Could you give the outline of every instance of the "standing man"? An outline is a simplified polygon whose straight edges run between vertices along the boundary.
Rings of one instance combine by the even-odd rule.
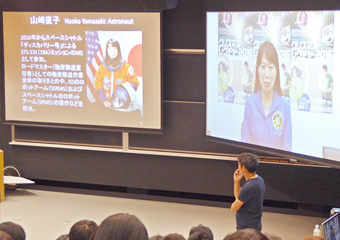
[[[265,186],[263,178],[256,174],[256,172],[259,162],[258,158],[256,155],[249,153],[243,153],[238,156],[238,170],[237,168],[233,175],[234,181],[234,192],[235,200],[231,206],[231,211],[236,212],[236,216],[237,230],[248,228],[252,228],[261,231],[262,227],[261,221],[263,208],[263,202],[265,191]],[[241,190],[240,182],[244,176],[246,181]]]
[[[284,63],[282,63],[281,66],[281,73],[280,71],[281,77],[281,89],[283,96],[289,97],[290,95],[289,91],[291,83],[291,79],[289,74],[286,70],[286,67]]]
[[[333,82],[333,77],[328,72],[328,67],[325,65],[322,66],[323,72],[323,78],[324,76],[323,82],[323,86],[322,93],[323,99],[330,100],[332,100]]]
[[[253,89],[253,75],[251,70],[249,70],[249,65],[247,61],[246,60],[243,64],[244,66],[244,70],[242,79],[242,83],[244,88],[244,92],[248,93],[252,93]]]

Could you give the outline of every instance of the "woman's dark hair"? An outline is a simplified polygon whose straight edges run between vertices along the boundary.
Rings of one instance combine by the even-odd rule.
[[[124,61],[122,57],[120,45],[118,41],[114,39],[109,39],[106,45],[105,57],[104,62],[104,67],[110,71],[116,71],[120,69],[123,65],[124,63]],[[113,59],[111,59],[107,51],[109,46],[116,47],[118,52],[117,55],[117,57]]]
[[[20,225],[13,222],[4,222],[0,224],[0,230],[5,232],[9,234],[14,240],[25,240],[26,238],[26,237],[24,229]]]
[[[265,233],[265,234],[269,240],[282,240],[282,238],[274,234],[269,233]]]
[[[210,228],[205,226],[201,224],[199,225],[191,228],[189,234],[188,240],[212,240],[214,239],[213,234]]]
[[[0,240],[14,240],[9,234],[4,231],[0,230]]]
[[[163,240],[164,237],[161,235],[156,235],[149,237],[149,240]]]
[[[184,236],[180,234],[176,233],[172,233],[170,234],[166,234],[168,235],[164,236],[163,240],[185,240]]]
[[[258,157],[256,155],[249,153],[243,153],[239,154],[237,158],[238,158],[238,162],[239,162],[241,166],[245,166],[246,167],[248,171],[252,173],[256,171],[259,163]]]
[[[68,234],[64,234],[60,236],[55,240],[68,240],[69,238],[68,239]]]
[[[225,237],[223,240],[270,240],[262,233],[254,229],[246,228],[248,229],[245,229],[239,230]]]
[[[218,65],[220,67],[221,66],[223,70],[223,71],[228,72],[228,66],[225,62],[221,61],[220,61]]]
[[[125,213],[119,213],[110,216],[103,220],[103,222],[99,225],[93,238],[95,240],[148,240],[148,234],[145,226],[136,216]]]
[[[281,91],[280,82],[280,73],[278,57],[277,52],[274,46],[271,42],[267,41],[263,43],[262,43],[259,49],[257,57],[256,71],[256,75],[254,92],[257,92],[261,87],[258,70],[262,61],[264,54],[269,61],[269,62],[273,63],[276,69],[277,74],[276,75],[274,86],[274,90],[280,95],[282,95]]]
[[[71,227],[69,234],[69,240],[89,240],[90,238],[90,237],[94,231],[96,229],[97,225],[94,221],[86,220],[82,220],[77,222]]]

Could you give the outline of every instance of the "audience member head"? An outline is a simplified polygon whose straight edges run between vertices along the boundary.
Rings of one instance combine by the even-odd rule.
[[[93,232],[90,238],[88,239],[90,240],[94,240],[94,235],[95,237],[96,231],[97,231],[99,226],[97,226]]]
[[[185,240],[184,236],[180,235],[182,234],[174,233],[170,233],[172,234],[166,234],[168,235],[164,236],[163,240]]]
[[[210,228],[205,226],[201,224],[195,227],[192,227],[189,233],[189,235],[188,240],[212,240],[214,239],[213,234]]]
[[[4,231],[0,230],[0,240],[13,240],[13,239],[9,234]]]
[[[99,225],[93,238],[93,240],[148,240],[148,234],[145,226],[136,216],[125,213],[119,213],[110,216],[103,220],[103,222]]]
[[[268,237],[267,237],[262,233],[261,232],[254,229],[246,228],[248,229],[245,229],[239,230],[225,237],[223,240],[269,240]]]
[[[64,234],[60,236],[55,240],[68,240],[69,238],[68,239],[69,235],[68,234]]]
[[[160,235],[155,235],[151,237],[150,236],[149,240],[163,240],[164,237]]]
[[[265,234],[269,240],[282,240],[282,238],[274,234],[269,233],[265,233]]]
[[[14,240],[25,240],[26,238],[25,232],[23,228],[20,225],[13,222],[4,222],[0,224],[0,230],[4,231],[5,232],[11,236]]]
[[[1,230],[0,231],[0,240],[13,240],[13,238],[7,233]]]
[[[308,236],[303,239],[304,240],[326,240],[322,237],[318,236]]]
[[[94,221],[86,220],[82,220],[77,222],[71,227],[69,234],[69,240],[89,240],[92,234],[97,227],[97,225]]]

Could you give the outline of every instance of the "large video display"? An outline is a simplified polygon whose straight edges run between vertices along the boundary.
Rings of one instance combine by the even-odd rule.
[[[207,75],[206,136],[233,142],[246,143],[245,146],[257,146],[315,157],[340,161],[340,87],[338,81],[339,77],[340,41],[338,28],[340,12],[336,11],[275,11],[271,12],[207,12]]]
[[[5,115],[6,121],[29,123],[49,123],[145,129],[161,130],[161,12],[118,12],[114,13],[54,12],[12,12],[8,11],[3,13],[4,59],[5,81]]]

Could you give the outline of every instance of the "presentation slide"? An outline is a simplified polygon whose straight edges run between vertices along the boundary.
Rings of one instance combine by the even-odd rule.
[[[215,138],[250,144],[314,157],[340,161],[340,97],[339,72],[340,52],[339,11],[289,11],[277,12],[207,12],[207,76],[206,135]]]
[[[29,123],[70,124],[81,125],[160,130],[161,126],[161,12],[127,12],[105,13],[63,12],[13,12],[5,11],[3,15],[3,22],[5,94],[5,115],[6,121]]]

